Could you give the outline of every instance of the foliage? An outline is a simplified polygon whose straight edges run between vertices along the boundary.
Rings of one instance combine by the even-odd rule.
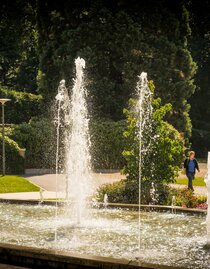
[[[150,0],[141,0],[141,6],[137,0],[129,0],[65,1],[37,1],[15,0],[11,2],[2,0],[0,4],[1,11],[0,18],[0,82],[1,88],[7,91],[41,93],[44,99],[45,106],[39,103],[38,99],[34,100],[23,94],[21,100],[11,95],[14,102],[8,105],[7,118],[10,123],[28,122],[31,118],[49,109],[59,82],[62,78],[66,79],[67,85],[72,86],[74,73],[74,60],[78,55],[86,60],[86,81],[90,96],[89,102],[94,116],[118,121],[123,119],[122,108],[127,106],[127,100],[132,96],[137,75],[142,71],[148,72],[149,78],[154,80],[156,85],[155,96],[162,99],[163,104],[170,102],[173,110],[167,116],[167,121],[183,134],[187,141],[191,133],[191,124],[193,124],[192,138],[190,142],[200,156],[206,157],[206,152],[210,150],[209,130],[210,100],[209,88],[210,49],[209,16],[210,6],[209,1],[205,0],[201,2],[184,0],[174,1],[162,0],[158,1]],[[10,93],[6,95],[1,91],[2,96],[11,97]],[[189,119],[190,101],[191,107],[190,115],[193,123]],[[195,93],[195,84],[197,88]]]
[[[14,126],[11,136],[11,138],[18,142],[21,147],[26,148],[26,168],[51,168],[55,166],[55,152],[56,148],[55,143],[56,143],[55,134],[55,128],[52,122],[48,119],[42,118],[44,119],[34,119],[27,123],[23,123],[19,125]]]
[[[38,59],[38,34],[36,28],[36,22],[35,17],[36,11],[33,7],[32,2],[15,0],[10,3],[4,0],[2,0],[0,4],[1,13],[0,16],[0,92],[1,98],[11,98],[12,102],[7,104],[8,108],[5,116],[7,123],[15,123],[28,122],[33,116],[37,116],[41,110],[41,96],[37,94],[37,83],[36,79],[37,75],[39,62]]]
[[[96,197],[98,201],[103,202],[104,196],[106,194],[107,194],[109,203],[110,202],[117,203],[128,203],[137,204],[139,203],[138,196],[134,196],[133,193],[136,193],[136,188],[138,188],[137,184],[135,187],[132,183],[131,183],[129,187],[127,186],[128,182],[127,181],[123,179],[123,180],[109,184],[105,184],[101,186],[97,189],[97,192]],[[156,203],[162,205],[166,205],[171,204],[171,189],[168,185],[164,184],[157,184],[156,187],[156,193],[157,197]],[[150,186],[149,182],[145,182],[144,187],[142,191],[144,198],[141,202],[143,204],[149,204],[153,202],[150,195],[149,194],[149,186]]]
[[[209,20],[210,2],[206,0],[201,2],[193,1],[189,2],[187,7],[190,13],[191,26],[193,33],[189,43],[191,52],[194,59],[197,63],[198,67],[197,73],[195,77],[195,83],[197,86],[197,90],[194,95],[190,99],[191,108],[190,115],[192,122],[193,126],[192,135],[191,141],[193,150],[195,150],[200,157],[206,158],[207,152],[210,151],[210,126],[209,122],[210,112],[210,95],[209,88],[210,80],[209,76],[210,62],[210,24]]]
[[[198,195],[200,196],[196,196],[196,197],[198,204],[202,204],[206,202],[207,202],[207,196],[203,195]]]
[[[121,121],[115,122],[110,120],[106,120],[100,119],[102,120],[93,121],[90,123],[91,143],[92,168],[97,169],[121,169],[125,162],[122,153],[124,145],[125,139],[123,136],[123,132],[125,129],[125,125],[126,125],[125,121]]]
[[[8,98],[12,100],[6,104],[6,112],[5,114],[6,122],[9,123],[15,124],[20,123],[25,121],[27,122],[33,117],[40,113],[43,106],[42,100],[42,96],[40,95],[12,90],[7,87],[2,87],[0,84],[0,92],[1,98]]]
[[[120,180],[122,181],[111,183],[113,184],[105,184],[99,187],[97,191],[96,198],[99,202],[103,202],[104,198],[104,196],[106,193],[108,197],[108,201],[112,203],[127,203],[128,201],[127,196],[125,192],[125,180]]]
[[[179,206],[188,207],[193,208],[191,207],[195,208],[197,204],[196,198],[191,190],[185,189],[180,189],[176,191],[176,205]]]
[[[18,176],[11,175],[8,175],[4,176],[0,176],[0,193],[5,193],[24,192],[32,192],[39,191],[39,187],[38,187],[34,185],[26,179],[22,177]]]
[[[36,77],[37,76],[38,64],[37,36],[35,17],[36,11],[33,7],[32,4],[25,0],[21,1],[15,0],[10,3],[4,0],[2,0],[0,4],[1,11],[0,18],[0,84],[6,87],[12,88],[18,91],[27,92],[36,92],[37,88]]]
[[[152,182],[153,182],[157,190],[161,190],[164,183],[174,182],[180,168],[183,157],[184,145],[183,140],[178,131],[172,126],[163,120],[166,113],[170,111],[171,107],[169,104],[162,106],[160,104],[160,99],[155,99],[153,102],[153,112],[151,120],[151,131],[150,135],[154,138],[155,137],[150,145],[150,150],[147,151],[143,157],[141,169],[141,200],[145,203],[149,203],[151,199],[149,191],[152,187]],[[124,134],[127,140],[125,149],[123,153],[126,160],[126,164],[123,171],[126,176],[126,193],[129,193],[130,202],[137,201],[139,190],[139,143],[137,135],[137,116],[135,112],[135,102],[132,100],[130,109],[125,111],[128,126]]]
[[[86,2],[80,1],[56,5],[53,1],[42,2],[38,0],[38,28],[40,40],[40,62],[39,89],[48,102],[53,97],[60,79],[66,78],[67,85],[71,86],[74,68],[74,59],[79,56],[86,60],[87,87],[91,95],[91,101],[94,113],[100,117],[118,120],[123,118],[122,108],[126,106],[127,100],[131,97],[135,84],[137,75],[144,70],[148,72],[149,78],[154,80],[157,87],[156,95],[161,98],[164,104],[170,102],[173,106],[172,112],[168,117],[169,122],[189,138],[191,126],[189,115],[189,105],[186,100],[194,93],[195,87],[193,83],[193,77],[196,70],[196,66],[188,49],[187,40],[190,36],[189,17],[188,11],[184,8],[181,1],[174,3],[164,0],[156,2],[145,0],[140,5],[135,1],[93,1]]]
[[[160,205],[164,205],[171,206],[172,204],[172,197],[175,196],[175,206],[179,206],[191,208],[201,208],[206,209],[207,196],[202,195],[198,196],[194,194],[191,190],[178,188],[173,188],[165,184],[159,184],[158,188],[156,189],[157,199],[156,203]],[[133,203],[137,204],[139,203],[138,199],[131,200],[129,196],[131,194],[126,191],[126,180],[122,180],[111,184],[104,184],[98,188],[96,197],[99,202],[103,202],[105,193],[107,194],[109,202],[114,203]],[[151,196],[147,203],[147,204],[152,203]]]
[[[24,172],[24,159],[20,156],[19,152],[20,148],[18,144],[13,140],[6,136],[5,137],[5,165],[6,173],[21,174],[25,173]],[[0,160],[2,160],[2,147],[0,147]],[[0,134],[0,143],[2,146],[2,134]],[[2,162],[0,162],[0,171],[2,171]]]
[[[201,208],[205,209],[206,208],[207,196],[203,195],[195,195],[192,190],[190,190],[186,188],[174,188],[170,187],[168,190],[166,205],[171,205],[172,203],[172,197],[175,196],[175,201],[174,205],[176,206],[180,206],[190,208]]]
[[[192,190],[189,190],[186,188],[182,189],[173,189],[173,195],[175,195],[176,199],[176,206],[180,206],[190,208],[194,208],[199,207],[207,201],[207,197],[205,196],[197,196],[194,194]]]
[[[22,124],[13,126],[12,129],[7,129],[8,135],[18,143],[22,147],[26,148],[26,168],[55,168],[56,136],[55,134],[56,128],[52,121],[47,118],[39,119],[35,118],[27,123],[22,123]],[[99,120],[97,121],[92,121],[90,124],[91,141],[92,141],[91,147],[92,165],[93,169],[119,169],[123,167],[124,163],[124,159],[121,154],[123,150],[124,142],[123,131],[125,128],[125,122],[123,121],[118,122]],[[61,149],[62,152],[62,144]]]

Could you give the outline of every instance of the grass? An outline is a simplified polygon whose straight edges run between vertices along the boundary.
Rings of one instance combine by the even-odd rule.
[[[196,177],[193,181],[193,185],[196,186],[206,186],[205,181],[204,183],[204,178],[202,177]],[[188,185],[188,179],[186,178],[179,178],[176,180],[176,184],[180,184],[183,185],[181,184],[185,185]]]
[[[26,179],[20,176],[12,175],[6,175],[4,176],[0,176],[0,193],[6,193],[25,192],[32,192],[39,191],[39,189],[38,187],[34,185]]]

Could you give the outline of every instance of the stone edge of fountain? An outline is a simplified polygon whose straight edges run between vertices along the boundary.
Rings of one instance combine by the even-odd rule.
[[[207,210],[205,209],[185,208],[177,206],[173,206],[157,205],[140,205],[140,209],[143,211],[154,211],[165,212],[167,211],[179,213],[204,214],[207,214]],[[55,200],[44,200],[41,204],[39,200],[26,200],[20,199],[22,200],[14,199],[0,199],[0,203],[18,204],[35,205],[49,205],[53,206],[57,203],[56,202]],[[112,203],[108,203],[106,208],[109,209],[113,209],[118,208],[122,209],[139,210],[139,205],[137,204],[132,204]],[[58,199],[57,204],[61,206],[66,202]],[[104,208],[104,207],[103,203],[98,203],[98,207],[94,207],[97,208]]]
[[[132,269],[136,268],[149,269],[187,269],[184,268],[162,265],[146,263],[143,263],[135,261],[131,261],[124,259],[118,259],[106,257],[92,256],[69,252],[28,247],[9,244],[4,244],[0,243],[0,263],[11,265],[22,266],[29,266],[29,268],[70,268],[74,269],[79,268],[89,268],[120,269]]]

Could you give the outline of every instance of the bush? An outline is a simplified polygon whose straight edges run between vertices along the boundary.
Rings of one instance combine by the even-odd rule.
[[[99,202],[103,202],[104,198],[104,195],[107,194],[108,196],[108,201],[112,203],[127,203],[127,197],[125,193],[125,182],[124,180],[120,180],[122,181],[111,183],[113,184],[105,184],[99,187],[97,191],[96,197]]]
[[[177,189],[175,192],[176,202],[176,206],[181,206],[191,208],[196,208],[197,204],[197,200],[195,195],[194,195],[192,190],[184,189]]]
[[[26,168],[50,168],[55,167],[55,158],[56,144],[55,127],[53,123],[48,119],[37,119],[39,120],[34,119],[27,123],[23,123],[19,125],[14,126],[11,136],[11,138],[18,142],[21,147],[26,148]]]
[[[14,124],[16,124],[24,122],[28,122],[31,118],[40,114],[43,109],[43,107],[42,96],[24,92],[20,92],[4,87],[3,88],[0,84],[0,89],[1,97],[4,98],[8,98],[12,100],[12,101],[7,103],[6,106],[6,114],[5,114],[7,122]]]
[[[9,137],[5,136],[5,169],[7,174],[23,174],[24,172],[24,158],[20,156],[19,151],[20,149],[17,143],[11,139]],[[2,147],[0,147],[0,160],[2,160],[2,151]],[[0,142],[2,146],[2,136],[0,133]],[[0,171],[2,171],[2,161],[0,163]]]
[[[109,120],[94,121],[90,123],[91,143],[92,143],[91,147],[92,165],[94,169],[120,169],[124,166],[125,162],[124,157],[123,159],[122,153],[124,146],[125,139],[123,136],[123,132],[126,126],[126,121],[119,121],[117,122]]]
[[[8,130],[9,136],[16,141],[17,141],[20,146],[26,148],[26,168],[55,168],[56,140],[56,127],[50,119],[45,118],[43,119],[33,119],[28,122],[30,123],[24,123],[14,126],[12,130]],[[123,167],[124,161],[122,154],[124,143],[123,131],[125,127],[125,121],[113,122],[115,121],[93,121],[90,125],[90,129],[92,145],[91,149],[92,161],[92,167],[95,169],[119,169]],[[63,155],[62,136],[62,129],[61,131],[61,142],[60,149],[62,153],[60,155],[60,168],[62,168],[63,159],[64,153]]]
[[[167,205],[172,206],[172,197],[175,196],[176,200],[175,205],[190,208],[198,208],[207,209],[207,196],[198,196],[194,195],[192,191],[187,189],[176,189],[164,184],[160,184],[156,189],[156,199],[157,197],[156,203],[160,205]],[[127,184],[125,180],[121,180],[121,181],[110,184],[104,184],[98,188],[96,197],[99,202],[103,202],[104,196],[106,193],[108,196],[108,201],[114,203],[133,203],[138,204],[140,199],[132,194],[132,188],[126,188],[126,184]],[[147,195],[150,191],[147,189],[143,189],[142,191],[141,204],[150,204],[152,201],[151,195],[145,196],[145,192]]]
[[[131,203],[138,204],[139,202],[139,197],[133,195],[133,186],[132,182],[130,187],[127,187],[127,183],[125,179],[121,180],[122,181],[111,183],[113,184],[105,184],[99,187],[97,191],[97,200],[101,202],[103,201],[105,193],[106,195],[107,193],[109,202],[118,203]],[[156,189],[156,193],[157,203],[163,205],[170,204],[169,200],[172,199],[171,189],[169,186],[161,184],[157,187],[160,189]],[[150,184],[148,184],[141,192],[142,194],[141,199],[141,203],[144,204],[149,204],[153,201],[152,200],[150,193]],[[170,196],[171,198],[168,197]]]
[[[176,206],[180,206],[190,208],[206,208],[205,203],[206,205],[207,197],[202,195],[198,196],[194,194],[192,190],[188,190],[187,188],[181,189],[181,188],[179,189],[171,188],[168,197],[168,205],[171,205],[172,198],[173,194],[176,198]]]

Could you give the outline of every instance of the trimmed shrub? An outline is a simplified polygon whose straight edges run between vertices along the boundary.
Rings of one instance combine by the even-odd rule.
[[[155,190],[156,196],[156,204],[163,205],[172,205],[172,197],[175,196],[176,200],[175,205],[190,208],[203,208],[203,209],[207,208],[206,202],[208,197],[204,196],[198,196],[194,195],[192,191],[187,189],[179,189],[173,188],[167,185],[160,184]],[[109,202],[116,203],[133,203],[138,204],[140,199],[136,196],[133,196],[131,188],[126,188],[126,180],[122,180],[111,184],[105,184],[99,187],[97,191],[96,197],[99,202],[103,202],[104,195],[107,194]],[[150,195],[146,196],[145,200],[145,194],[149,193],[149,189],[145,188],[147,189],[142,189],[142,193],[141,202],[143,204],[151,204],[152,200]]]
[[[120,169],[125,165],[125,161],[122,155],[122,152],[124,148],[125,138],[123,137],[123,133],[126,127],[126,121],[117,121],[117,122],[109,120],[105,120],[98,121],[94,121],[90,123],[91,143],[92,143],[91,147],[92,165],[93,169]]]
[[[125,180],[120,180],[122,181],[111,183],[113,184],[105,184],[99,187],[97,191],[96,198],[99,202],[103,202],[104,196],[106,193],[108,196],[108,201],[114,203],[126,203],[127,201],[127,197],[125,194]]]
[[[20,146],[26,148],[26,168],[55,168],[56,138],[56,127],[50,119],[45,118],[43,119],[34,119],[26,123],[14,126],[12,131],[9,132],[10,137],[16,141],[17,141]],[[92,144],[91,148],[92,164],[93,169],[119,169],[123,167],[124,163],[124,159],[122,155],[124,144],[123,132],[125,127],[125,121],[113,122],[115,121],[92,121],[90,125],[91,140]],[[61,145],[60,149],[63,153],[62,136],[62,129],[61,131]],[[62,155],[60,161],[60,166],[62,169]]]
[[[7,174],[23,174],[24,172],[24,168],[25,164],[24,162],[24,158],[20,156],[19,152],[20,148],[17,143],[13,140],[6,136],[5,137],[5,169]],[[2,151],[2,147],[0,147],[0,160],[2,160]],[[0,142],[2,146],[2,134],[0,134]],[[2,173],[2,161],[0,163],[0,170]]]
[[[96,197],[98,201],[102,202],[105,194],[107,194],[109,202],[120,203],[138,204],[139,203],[139,199],[138,195],[134,195],[135,192],[136,194],[136,187],[138,190],[138,185],[136,186],[134,191],[134,185],[133,183],[129,181],[130,185],[129,187],[127,186],[128,182],[124,179],[120,181],[112,183],[113,184],[105,184],[99,187],[97,191]],[[155,192],[156,196],[156,203],[160,205],[171,205],[172,195],[172,190],[168,185],[164,184],[158,184],[160,185],[156,186]],[[148,180],[148,185],[144,184],[144,188],[141,191],[141,203],[144,204],[149,204],[153,202],[150,194],[151,186],[149,181]]]
[[[37,94],[33,94],[29,93],[16,91],[0,85],[0,89],[1,97],[4,98],[8,98],[12,100],[6,104],[6,114],[5,114],[7,122],[8,123],[16,124],[24,122],[28,122],[31,118],[38,115],[43,111],[44,111],[43,107],[42,96]]]
[[[37,120],[33,119],[28,123],[23,123],[19,125],[14,126],[11,136],[11,138],[18,142],[21,147],[26,148],[26,168],[50,168],[55,167],[55,156],[56,144],[55,127],[53,123],[48,119],[41,119]]]

